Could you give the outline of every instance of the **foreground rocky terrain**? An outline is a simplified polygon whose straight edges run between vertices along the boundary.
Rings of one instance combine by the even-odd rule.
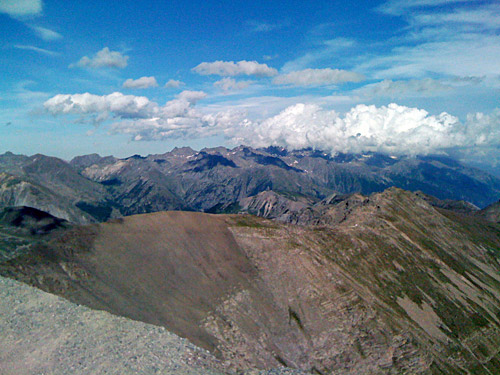
[[[125,374],[129,373],[152,374],[222,374],[221,365],[208,353],[160,327],[146,324],[73,304],[63,299],[8,279],[0,278],[0,325],[1,337],[0,358],[0,373],[7,375],[51,373],[49,374]]]
[[[196,151],[189,148],[177,148],[169,152],[145,157],[137,155],[124,159],[94,154],[77,157],[69,162],[39,154],[31,156],[15,155],[11,153],[0,154],[0,207],[15,206],[30,206],[71,222],[85,224],[128,215],[169,210],[182,210],[212,212],[238,211],[238,207],[254,207],[251,201],[259,199],[258,194],[272,191],[289,200],[282,200],[285,209],[291,198],[309,203],[324,200],[333,194],[372,193],[394,186],[413,191],[421,191],[441,199],[463,200],[482,208],[500,199],[500,179],[444,156],[423,156],[417,157],[391,156],[373,153],[332,155],[311,149],[291,151],[275,147],[259,149],[240,146],[233,149],[219,147]],[[298,208],[294,204],[291,210]]]
[[[116,316],[103,311],[98,311],[74,304],[54,295],[12,280],[0,277],[0,329],[2,333],[0,352],[0,373],[7,375],[36,374],[151,374],[174,375],[220,375],[229,373],[223,364],[206,351],[167,331],[163,328]],[[290,369],[279,368],[266,371],[248,371],[247,375],[298,375],[306,373]]]
[[[479,216],[471,206],[441,201],[395,188],[368,197],[360,195],[336,196],[311,204],[301,199],[294,215],[296,225],[245,215],[216,215],[179,211],[130,216],[99,224],[59,228],[42,235],[17,232],[10,236],[28,241],[0,262],[0,273],[93,308],[163,327],[209,351],[219,359],[225,371],[268,369],[284,366],[320,374],[452,373],[497,374],[500,364],[500,225]]]

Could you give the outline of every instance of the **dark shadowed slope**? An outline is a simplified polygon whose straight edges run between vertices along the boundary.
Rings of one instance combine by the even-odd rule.
[[[211,351],[237,368],[271,368],[281,364],[320,373],[378,374],[393,373],[464,373],[485,374],[498,373],[500,341],[500,226],[436,208],[414,194],[391,188],[383,193],[354,199],[347,210],[344,201],[326,207],[324,214],[333,217],[321,226],[302,226],[286,225],[246,215],[218,216],[197,213],[171,212],[134,216],[103,224],[71,229],[58,238],[28,254],[0,264],[1,274],[22,280],[75,301],[147,322],[161,325]]]
[[[36,234],[46,234],[59,228],[67,226],[67,224],[65,220],[55,217],[43,211],[30,207],[20,206],[22,207],[8,207],[0,211],[0,224],[5,225],[19,229],[21,231],[35,235]]]

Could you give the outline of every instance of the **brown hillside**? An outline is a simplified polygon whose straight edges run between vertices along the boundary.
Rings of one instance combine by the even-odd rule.
[[[163,326],[212,351],[234,368],[268,368],[284,365],[323,374],[336,373],[471,373],[486,374],[497,373],[500,362],[500,227],[433,207],[415,195],[398,189],[389,189],[346,211],[340,224],[308,227],[278,224],[269,220],[243,215],[213,215],[184,212],[167,212],[133,216],[107,223],[71,229],[62,236],[26,255],[2,264],[1,273],[30,283],[74,301],[135,319]]]

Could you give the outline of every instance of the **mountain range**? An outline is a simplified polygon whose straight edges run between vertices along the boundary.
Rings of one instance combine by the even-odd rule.
[[[196,151],[189,148],[176,148],[168,153],[145,156],[136,155],[122,159],[110,156],[104,157],[95,154],[76,157],[69,162],[57,158],[40,155],[26,156],[7,153],[0,155],[0,206],[30,206],[75,223],[99,222],[123,216],[167,210],[182,210],[208,212],[232,212],[253,207],[264,193],[271,191],[289,202],[317,203],[334,195],[380,192],[392,186],[423,193],[444,200],[464,201],[481,208],[500,200],[500,179],[478,169],[468,167],[457,161],[441,155],[416,157],[390,156],[376,153],[331,155],[317,150],[308,149],[292,151],[276,147],[261,149],[240,146],[233,149],[219,147]]]

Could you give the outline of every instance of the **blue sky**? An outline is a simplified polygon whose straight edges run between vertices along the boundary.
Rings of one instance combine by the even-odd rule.
[[[335,152],[381,151],[390,154],[449,153],[466,160],[498,164],[500,157],[500,4],[496,1],[431,0],[347,1],[142,1],[96,2],[82,1],[0,0],[0,152],[10,151],[26,154],[43,153],[69,159],[73,156],[95,152],[120,156],[166,152],[175,146],[189,145],[195,148],[244,143],[253,146],[279,145],[291,148],[313,147]]]

